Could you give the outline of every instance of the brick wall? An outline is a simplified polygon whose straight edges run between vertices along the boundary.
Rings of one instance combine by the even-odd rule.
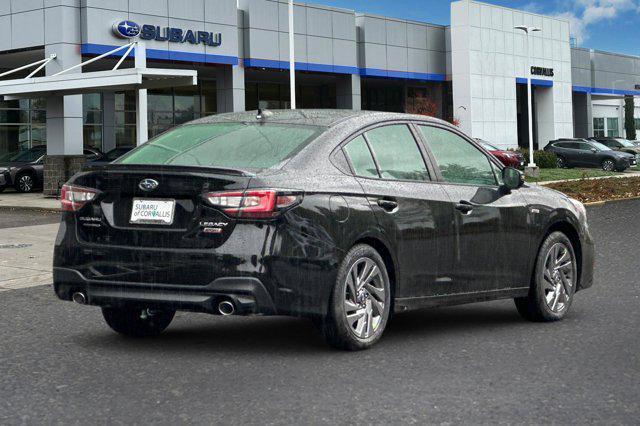
[[[81,169],[85,162],[84,156],[51,156],[47,155],[44,161],[43,184],[43,189],[44,195],[51,196],[55,196],[59,195],[60,187],[76,173]]]

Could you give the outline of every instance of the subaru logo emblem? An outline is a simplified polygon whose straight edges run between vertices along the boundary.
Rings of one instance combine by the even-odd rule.
[[[148,178],[141,181],[140,181],[139,185],[138,185],[141,190],[146,191],[151,191],[157,188],[159,184],[159,182],[153,179]]]
[[[133,21],[127,20],[117,22],[113,24],[113,31],[115,35],[121,38],[133,38],[139,35],[141,30],[139,25]]]

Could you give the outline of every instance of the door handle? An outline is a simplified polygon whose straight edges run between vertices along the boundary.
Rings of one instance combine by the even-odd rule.
[[[377,204],[383,209],[388,212],[394,212],[398,207],[398,203],[392,200],[384,199],[377,199]]]
[[[455,205],[455,209],[463,213],[463,214],[467,214],[471,212],[474,208],[473,204],[467,201],[461,200],[463,201],[461,201]]]

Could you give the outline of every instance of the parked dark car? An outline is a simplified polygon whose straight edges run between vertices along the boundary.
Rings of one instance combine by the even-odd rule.
[[[108,165],[93,167],[75,175],[62,189],[62,219],[54,250],[54,287],[58,298],[101,307],[106,323],[117,332],[132,336],[157,335],[168,326],[177,310],[222,314],[310,316],[332,346],[353,350],[368,348],[380,338],[392,312],[513,297],[518,311],[530,321],[556,321],[566,316],[576,291],[592,286],[594,247],[587,225],[585,208],[580,202],[542,187],[524,185],[521,173],[500,163],[473,140],[442,120],[415,115],[354,111],[300,110],[222,114],[200,119],[165,132]]]
[[[549,143],[543,150],[553,152],[557,155],[557,164],[559,168],[572,167],[600,167],[606,171],[623,171],[637,164],[636,159],[634,155],[614,150],[596,141],[585,139],[558,139]]]
[[[624,152],[631,154],[635,156],[637,161],[640,156],[640,147],[632,142],[623,138],[594,138],[594,140],[614,150]]]
[[[481,146],[488,151],[497,158],[503,165],[516,168],[524,168],[525,164],[524,156],[520,153],[514,151],[502,150],[498,148],[486,141],[481,139],[476,139]]]
[[[19,192],[31,192],[41,187],[43,180],[44,157],[46,154],[46,145],[39,145],[26,150],[22,150],[6,154],[5,156],[0,159],[0,192],[2,192],[8,187],[13,186]],[[88,161],[103,154],[98,150],[84,148],[84,154]]]
[[[42,145],[40,146],[35,146],[27,150],[23,150],[7,154],[0,161],[0,193],[10,186],[14,186],[17,191],[22,192],[30,192],[42,183],[43,165],[43,159],[46,152],[46,146]]]
[[[91,161],[91,165],[100,165],[107,164],[113,161],[135,148],[135,146],[121,146],[113,149],[103,154],[99,157]]]

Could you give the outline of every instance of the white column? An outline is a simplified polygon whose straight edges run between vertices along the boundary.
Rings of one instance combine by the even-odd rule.
[[[217,113],[230,112],[240,112],[245,110],[245,88],[244,67],[239,66],[221,66],[217,68],[216,78],[217,100]]]
[[[528,118],[528,126],[529,148],[529,162],[528,167],[536,167],[534,160],[533,128],[532,99],[532,89],[531,58],[530,54],[531,48],[531,35],[529,30],[526,33],[527,46],[526,50],[527,54],[526,56],[527,60],[526,64],[527,88],[527,96]]]
[[[345,75],[343,76],[337,76],[336,81],[336,94],[337,108],[342,109],[346,109],[361,110],[361,79],[359,75]]]
[[[136,141],[138,146],[144,143],[148,140],[148,114],[147,91],[146,89],[140,89],[136,91]]]
[[[289,0],[288,5],[288,16],[289,38],[289,54],[290,76],[290,97],[291,109],[296,109],[296,91],[295,68],[295,56],[294,21],[294,15],[293,0]]]
[[[83,155],[83,134],[82,130],[83,122],[82,95],[72,95],[70,96],[47,98],[47,119],[46,123],[47,141],[47,154],[56,156],[65,155]],[[81,59],[77,45],[60,43],[45,46],[45,58],[54,53],[58,56],[51,62],[45,67],[46,75],[52,75],[64,69],[80,63]],[[70,72],[70,74],[82,72],[80,68]]]
[[[83,137],[82,126],[83,122],[82,113],[82,95],[75,95],[73,96],[65,96],[51,97],[47,98],[46,114],[47,150],[47,155],[54,156],[79,155],[83,155]]]
[[[136,141],[138,146],[144,143],[148,140],[148,114],[147,89],[138,89],[136,92]],[[146,47],[144,42],[138,41],[135,48],[135,68],[146,69]]]
[[[102,93],[103,128],[102,139],[103,137],[102,149],[104,153],[116,147],[115,132],[115,93],[112,91],[106,91]]]

